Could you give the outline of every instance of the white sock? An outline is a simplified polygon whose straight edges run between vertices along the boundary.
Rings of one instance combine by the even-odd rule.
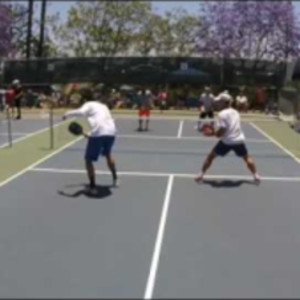
[[[258,173],[255,173],[254,176],[255,179],[260,179],[260,177]]]

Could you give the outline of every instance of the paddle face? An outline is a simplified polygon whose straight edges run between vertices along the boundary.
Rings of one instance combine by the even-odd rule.
[[[212,136],[213,134],[213,128],[212,126],[208,124],[204,124],[202,128],[203,135],[208,136]]]
[[[77,136],[83,134],[83,129],[81,125],[76,122],[72,122],[72,124],[71,122],[68,128],[69,132],[72,133],[72,134]]]

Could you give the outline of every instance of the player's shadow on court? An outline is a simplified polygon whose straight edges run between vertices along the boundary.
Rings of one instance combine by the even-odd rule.
[[[111,186],[101,185],[97,185],[96,189],[96,193],[90,193],[88,190],[86,185],[82,185],[84,186],[80,189],[74,192],[58,191],[58,194],[62,196],[72,198],[76,198],[82,196],[93,199],[102,199],[108,197],[113,194],[112,193],[111,190]]]
[[[236,188],[241,186],[245,184],[252,185],[256,185],[258,184],[253,181],[249,180],[203,180],[203,184],[207,184],[215,188]]]

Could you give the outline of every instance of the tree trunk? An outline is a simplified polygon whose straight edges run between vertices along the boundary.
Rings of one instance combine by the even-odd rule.
[[[41,12],[40,29],[40,37],[39,41],[37,57],[43,57],[44,41],[45,22],[46,12],[46,1],[48,0],[42,0]]]
[[[28,16],[27,33],[26,51],[26,57],[28,60],[31,56],[31,45],[32,27],[33,9],[34,0],[28,0]]]

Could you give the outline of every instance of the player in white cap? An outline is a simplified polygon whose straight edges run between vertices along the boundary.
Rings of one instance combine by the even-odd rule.
[[[196,176],[195,181],[199,183],[203,180],[204,175],[210,167],[212,163],[217,156],[224,156],[228,154],[231,150],[234,151],[237,156],[242,158],[253,175],[255,182],[260,182],[260,177],[257,172],[255,163],[254,162],[248,153],[248,151],[245,142],[245,136],[242,130],[241,125],[240,116],[238,112],[231,107],[232,97],[227,93],[221,93],[216,100],[217,107],[219,111],[215,124],[215,128],[211,131],[210,135],[214,135],[221,139],[219,141],[216,145],[211,151],[205,160],[202,169],[201,173]]]

